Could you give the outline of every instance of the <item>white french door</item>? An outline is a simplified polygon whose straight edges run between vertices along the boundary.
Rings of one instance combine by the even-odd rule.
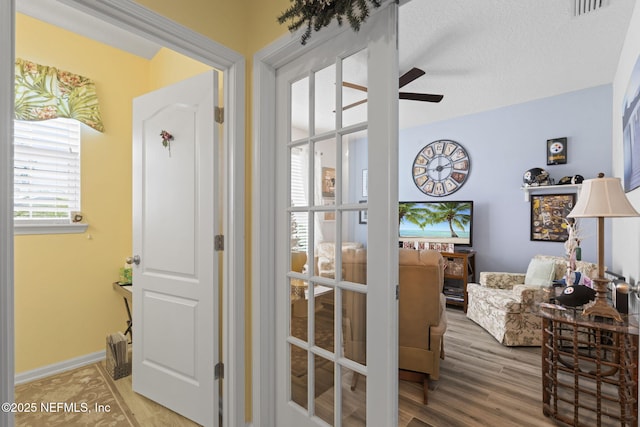
[[[377,12],[359,32],[344,31],[276,70],[275,211],[276,369],[276,401],[275,426],[330,426],[397,425],[397,181],[397,104],[397,4],[389,4]]]
[[[133,390],[205,426],[212,426],[218,422],[218,388],[214,378],[214,366],[218,360],[218,257],[214,251],[214,238],[218,217],[217,167],[218,163],[218,131],[214,119],[214,110],[218,97],[218,72],[210,71],[134,99],[133,124],[133,200],[133,247],[136,264],[133,270]],[[161,137],[162,130],[172,135],[171,139]]]

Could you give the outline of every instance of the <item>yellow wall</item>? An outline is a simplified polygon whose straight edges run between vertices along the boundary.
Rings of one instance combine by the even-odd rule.
[[[161,48],[159,52],[154,56],[150,62],[149,79],[150,90],[154,90],[172,84],[207,71],[212,68],[209,66],[165,48]]]
[[[96,81],[107,131],[103,135],[83,128],[82,160],[83,164],[83,210],[90,227],[86,234],[74,235],[18,236],[15,241],[16,262],[15,275],[16,309],[16,372],[23,372],[104,349],[105,334],[123,328],[125,316],[123,304],[110,287],[131,247],[131,98],[167,83],[179,80],[173,52],[163,50],[150,62],[19,15],[17,20],[16,55],[20,57],[87,76]],[[244,55],[247,59],[246,152],[246,270],[247,283],[246,290],[246,405],[248,419],[251,412],[251,242],[251,111],[252,105],[251,78],[252,57],[256,52],[287,32],[286,27],[277,24],[276,17],[290,5],[289,0],[185,0],[179,3],[172,0],[137,0],[143,5]],[[197,74],[202,71],[201,64],[186,61],[187,74]]]
[[[136,2],[197,32],[209,37],[217,42],[242,54],[246,54],[247,39],[252,36],[253,32],[251,28],[246,25],[247,20],[249,0],[185,0],[181,1],[169,0],[137,0]]]
[[[23,372],[103,350],[107,333],[125,329],[126,312],[123,303],[110,286],[118,277],[119,269],[131,252],[131,99],[148,90],[148,61],[19,14],[16,23],[16,56],[86,76],[95,81],[106,131],[102,134],[83,126],[81,154],[82,170],[82,210],[90,227],[85,234],[15,236],[16,365],[16,372]]]
[[[131,252],[131,131],[132,99],[146,92],[206,71],[211,68],[164,48],[149,61],[60,29],[23,15],[17,15],[16,56],[90,77],[96,84],[106,130],[103,134],[82,126],[82,210],[90,227],[85,234],[15,236],[16,347],[16,372],[20,373],[103,350],[105,334],[125,329],[126,312],[122,300],[112,290],[111,283],[118,279],[119,269]]]
[[[136,0],[142,5],[214,40],[244,55],[246,59],[246,101],[245,180],[246,184],[245,193],[245,255],[246,264],[245,275],[246,279],[245,294],[245,349],[246,353],[245,366],[245,405],[247,419],[251,419],[251,368],[252,364],[251,355],[252,350],[251,315],[251,214],[252,210],[251,167],[252,150],[251,146],[252,72],[252,58],[254,54],[278,38],[287,33],[287,27],[277,24],[277,18],[290,4],[290,0],[238,0],[234,1],[212,0],[185,0],[179,3],[172,0]]]
[[[251,30],[248,42],[247,50],[250,56],[251,56],[269,44],[283,35],[288,33],[287,26],[278,24],[277,17],[291,5],[290,0],[271,0],[267,1],[259,0],[248,0],[251,9],[247,11],[248,15],[248,26]]]
[[[136,0],[142,5],[214,40],[246,56],[246,131],[245,150],[246,154],[245,167],[246,172],[245,205],[245,233],[247,237],[245,243],[246,276],[245,297],[246,314],[245,319],[245,349],[246,353],[245,366],[246,377],[245,386],[245,405],[247,419],[251,419],[251,365],[252,340],[251,327],[251,240],[251,199],[252,195],[251,182],[251,143],[252,133],[251,129],[252,89],[252,58],[255,53],[288,32],[285,26],[277,24],[277,16],[290,5],[290,0],[238,0],[234,1],[212,0],[185,0],[179,3],[172,0]]]

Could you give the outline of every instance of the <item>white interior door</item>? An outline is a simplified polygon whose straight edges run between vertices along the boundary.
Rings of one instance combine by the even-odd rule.
[[[214,110],[218,97],[218,76],[214,70],[134,99],[133,128],[133,199],[133,251],[140,259],[133,271],[133,390],[205,426],[211,426],[218,418],[218,387],[214,385],[214,367],[218,359],[218,260],[214,252],[215,227],[218,222],[216,173],[218,146]],[[168,131],[173,138],[164,145],[161,131]]]
[[[356,34],[348,29],[276,70],[276,183],[275,276],[276,302],[276,426],[325,426],[397,425],[397,303],[395,295],[398,268],[397,241],[397,115],[398,79],[396,40],[397,6],[392,3],[370,18],[370,22]]]

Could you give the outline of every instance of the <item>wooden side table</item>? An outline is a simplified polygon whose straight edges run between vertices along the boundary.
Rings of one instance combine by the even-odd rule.
[[[131,283],[123,284],[118,283],[120,282],[114,282],[112,285],[114,291],[123,297],[124,302],[128,318],[127,323],[127,327],[124,333],[124,335],[130,334],[130,339],[132,342],[132,318],[130,306],[130,301],[132,301],[132,287]]]
[[[582,310],[566,309],[550,304],[541,304],[539,313],[542,318],[542,393],[544,415],[568,425],[577,426],[599,426],[603,425],[638,426],[638,316],[624,316],[624,323],[618,323],[608,319],[581,316]]]

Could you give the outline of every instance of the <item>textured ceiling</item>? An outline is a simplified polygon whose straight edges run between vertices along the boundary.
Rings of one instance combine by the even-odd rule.
[[[424,69],[427,74],[404,87],[404,91],[443,94],[445,99],[439,104],[400,100],[400,128],[410,127],[604,84],[612,82],[632,11],[636,0],[604,0],[605,7],[577,18],[573,16],[573,0],[411,0],[400,7],[399,42],[400,74],[415,66]],[[159,46],[104,23],[93,20],[52,0],[17,0],[17,10],[24,13],[147,58],[153,57]]]
[[[400,74],[414,66],[422,68],[427,74],[402,89],[409,91],[444,94],[444,100],[438,104],[400,100],[400,127],[404,128],[510,105],[604,84],[612,83],[635,0],[605,0],[606,6],[594,12],[578,17],[573,16],[573,0],[536,0],[532,1],[512,0],[412,0],[400,8],[400,29],[399,36]]]

